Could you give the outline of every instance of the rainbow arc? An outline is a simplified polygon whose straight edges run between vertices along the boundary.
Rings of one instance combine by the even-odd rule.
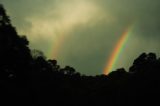
[[[110,74],[108,73],[114,70],[112,69],[114,68],[116,63],[119,58],[122,51],[124,50],[125,46],[126,43],[129,37],[130,36],[134,26],[134,24],[131,25],[125,29],[121,36],[120,37],[120,38],[117,43],[113,50],[109,59],[107,62],[106,67],[105,65],[104,72],[102,72],[106,75]]]

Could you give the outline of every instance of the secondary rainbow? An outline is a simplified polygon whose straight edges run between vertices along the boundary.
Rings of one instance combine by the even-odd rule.
[[[66,42],[69,36],[70,35],[62,31],[59,35],[58,39],[56,39],[58,40],[54,42],[54,46],[51,46],[49,50],[48,51],[48,55],[51,57],[49,58],[56,59],[59,53],[65,42],[65,40]]]
[[[112,52],[110,57],[108,61],[107,62],[106,67],[105,65],[104,72],[102,72],[106,75],[110,74],[108,73],[114,70],[112,69],[114,68],[117,61],[120,55],[123,50],[128,39],[131,34],[133,27],[133,25],[131,25],[125,29],[121,36]]]

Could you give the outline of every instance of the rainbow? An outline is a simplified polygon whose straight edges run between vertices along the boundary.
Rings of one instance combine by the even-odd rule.
[[[60,50],[63,46],[66,40],[67,40],[69,36],[70,35],[62,31],[59,35],[58,39],[57,40],[56,42],[55,40],[54,46],[50,48],[49,53],[48,51],[48,55],[51,57],[49,58],[56,59]]]
[[[128,39],[131,34],[133,28],[133,24],[131,25],[125,29],[121,36],[112,52],[110,57],[109,60],[108,60],[103,72],[106,76],[107,74],[108,76],[109,72],[113,71],[113,67],[114,68],[116,63],[119,58],[121,53],[125,47],[125,45]]]
[[[62,35],[64,36],[61,35],[58,40],[55,44],[54,46],[54,50],[50,53],[52,53],[52,58],[55,58],[53,59],[57,58],[59,52],[65,41],[66,39],[67,41],[67,35]]]

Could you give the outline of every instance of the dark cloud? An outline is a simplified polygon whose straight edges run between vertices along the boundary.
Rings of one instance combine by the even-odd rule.
[[[30,47],[40,49],[50,58],[53,50],[54,49],[53,45],[58,41],[58,36],[69,35],[67,39],[64,41],[63,46],[59,49],[59,53],[57,57],[56,57],[62,66],[69,65],[75,67],[79,72],[90,75],[101,74],[105,65],[107,60],[112,52],[113,48],[123,32],[131,23],[136,23],[127,42],[116,64],[115,69],[120,67],[124,67],[128,68],[132,63],[133,59],[143,52],[155,52],[160,54],[159,49],[160,29],[160,13],[159,15],[160,1],[158,0],[83,0],[79,1],[75,0],[33,0],[18,0],[14,3],[13,0],[1,0],[10,15],[14,25],[15,25],[20,33],[27,35],[31,43]]]

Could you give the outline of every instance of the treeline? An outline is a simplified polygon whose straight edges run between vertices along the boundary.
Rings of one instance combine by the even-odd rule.
[[[25,36],[19,36],[15,29],[12,25],[10,19],[2,5],[0,5],[0,98],[1,96],[0,103],[1,106],[17,105],[26,106],[54,106],[61,105],[68,106],[75,105],[73,106],[84,105],[99,105],[97,106],[106,105],[130,105],[134,106],[146,103],[150,103],[154,104],[159,103],[157,96],[160,96],[160,76],[160,59],[153,53],[146,54],[146,53],[141,54],[133,63],[133,64],[127,72],[123,69],[118,69],[107,76],[106,75],[88,76],[82,75],[73,68],[69,66],[62,68],[58,65],[56,60],[47,60],[41,51],[35,50],[31,50],[28,46],[29,42]]]

